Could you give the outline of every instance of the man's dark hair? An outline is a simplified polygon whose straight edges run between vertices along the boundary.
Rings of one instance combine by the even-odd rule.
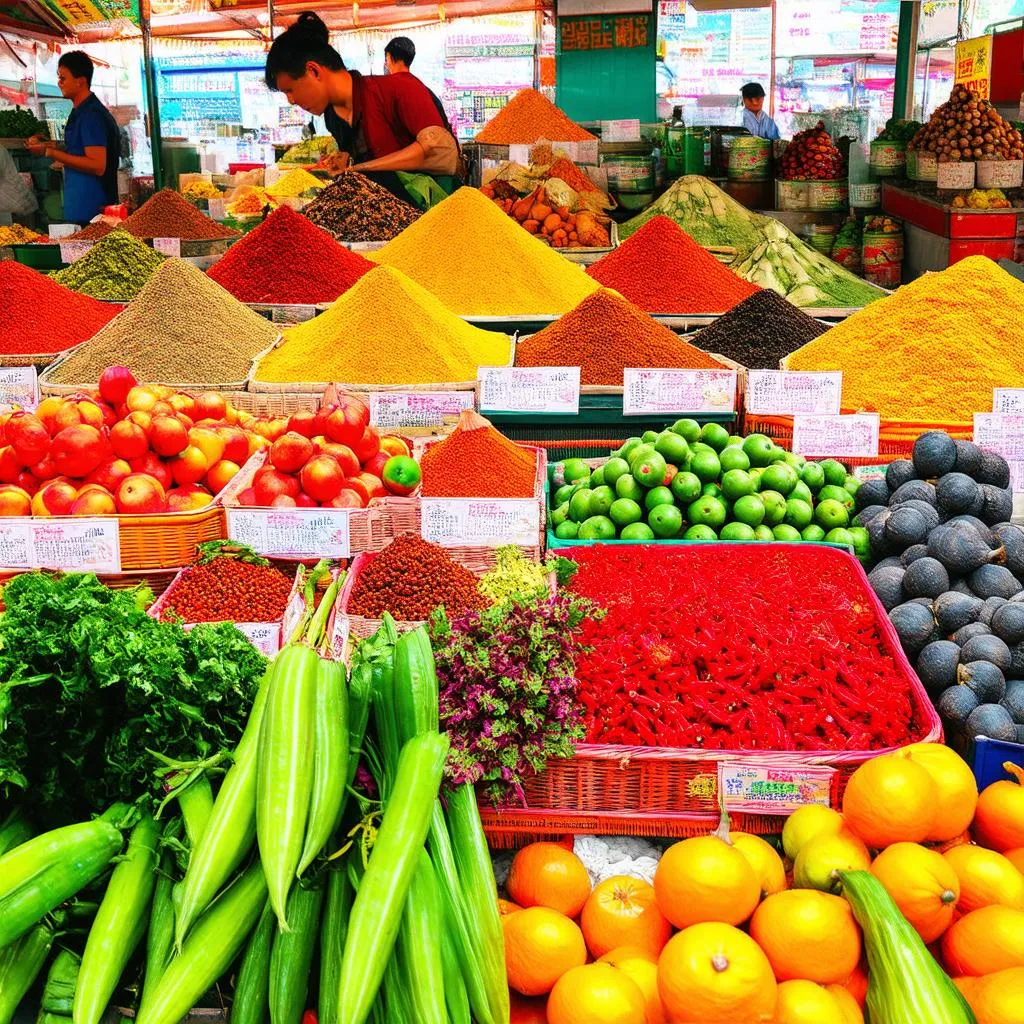
[[[59,58],[58,67],[65,68],[74,78],[84,78],[91,87],[94,69],[94,65],[91,59],[84,51],[68,51]]]
[[[416,50],[414,42],[409,38],[400,36],[392,39],[385,48],[385,54],[391,57],[391,60],[403,63],[410,68],[416,54]]]
[[[752,99],[763,98],[766,92],[760,83],[753,82],[744,85],[741,89],[741,95],[743,99]]]
[[[333,71],[345,70],[345,65],[339,53],[330,45],[328,28],[319,16],[309,11],[301,13],[293,25],[275,39],[268,54],[265,69],[265,84],[272,90],[277,88],[277,75],[282,72],[297,80],[306,74],[306,65],[311,62]]]

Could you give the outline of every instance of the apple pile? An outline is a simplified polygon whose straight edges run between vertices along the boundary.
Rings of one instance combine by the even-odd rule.
[[[270,445],[265,462],[255,473],[250,485],[241,490],[233,500],[242,506],[282,508],[364,508],[372,499],[392,495],[406,496],[412,493],[420,484],[420,468],[407,441],[396,435],[381,435],[369,423],[369,408],[354,396],[342,395],[336,403],[325,404],[316,412],[297,412],[286,421],[286,430]]]
[[[838,180],[844,176],[844,161],[840,152],[825,129],[823,121],[819,121],[814,128],[797,133],[787,146],[782,157],[782,180]]]
[[[18,411],[0,419],[0,516],[28,516],[142,514],[196,510],[208,505],[255,451],[268,447],[286,429],[283,421],[256,418],[233,408],[222,395],[212,392],[194,396],[163,386],[139,385],[128,369],[115,366],[103,371],[96,392],[44,398],[34,413]]]

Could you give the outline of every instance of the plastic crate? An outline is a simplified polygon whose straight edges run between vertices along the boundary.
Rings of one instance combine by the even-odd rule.
[[[1016,781],[1013,776],[1002,768],[1005,762],[1011,762],[1024,768],[1024,744],[979,736],[974,740],[970,754],[969,761],[976,780],[979,792],[994,782],[1001,780]]]
[[[18,245],[11,246],[15,261],[23,265],[42,272],[60,269],[67,265],[62,262],[59,245],[40,243],[41,244]]]

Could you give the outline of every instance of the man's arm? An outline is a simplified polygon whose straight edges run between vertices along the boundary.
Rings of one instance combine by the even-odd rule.
[[[96,176],[101,176],[106,172],[107,152],[105,146],[86,146],[84,156],[74,156],[53,146],[47,146],[43,152],[46,157],[78,171]]]

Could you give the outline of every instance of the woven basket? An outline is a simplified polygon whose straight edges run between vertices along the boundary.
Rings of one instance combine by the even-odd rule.
[[[54,353],[32,354],[0,355],[0,367],[20,367],[33,366],[39,368],[45,368],[65,357],[72,349],[66,349]]]
[[[320,408],[323,396],[312,392],[304,393],[295,392],[283,393],[273,393],[242,391],[222,392],[224,398],[236,409],[256,416],[279,417],[287,417],[296,412],[305,411],[315,412]]]

